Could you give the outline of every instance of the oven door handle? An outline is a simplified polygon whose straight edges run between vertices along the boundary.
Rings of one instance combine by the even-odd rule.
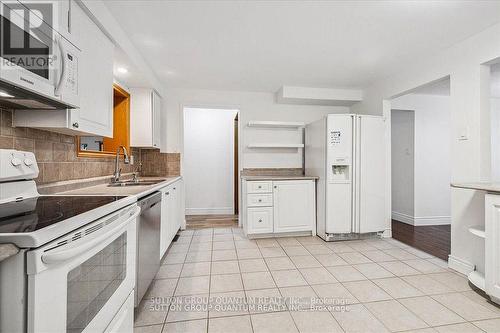
[[[127,220],[126,222],[120,223],[115,227],[111,229],[107,232],[99,236],[92,239],[87,239],[85,237],[78,241],[74,243],[73,242],[63,249],[58,251],[52,252],[48,252],[44,253],[41,257],[41,261],[46,264],[54,264],[64,262],[69,260],[87,251],[93,247],[107,240],[112,237],[116,234],[121,233],[133,219],[137,218],[140,212],[140,208],[138,206],[135,210]]]

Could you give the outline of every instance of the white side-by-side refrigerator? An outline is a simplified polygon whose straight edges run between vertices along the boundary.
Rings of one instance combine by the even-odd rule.
[[[354,239],[371,235],[379,234],[390,228],[386,219],[386,204],[385,199],[386,177],[386,158],[385,121],[383,117],[375,116],[347,114],[330,114],[322,119],[307,125],[305,132],[305,175],[319,177],[317,185],[317,235],[328,241],[333,240]]]

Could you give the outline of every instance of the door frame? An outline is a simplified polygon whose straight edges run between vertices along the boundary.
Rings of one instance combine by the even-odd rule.
[[[240,184],[242,167],[242,119],[241,115],[242,109],[241,105],[235,104],[225,104],[199,103],[181,103],[179,107],[180,107],[181,116],[179,118],[180,138],[181,136],[180,145],[181,154],[180,163],[181,176],[183,174],[182,170],[185,162],[184,130],[185,109],[189,108],[210,109],[235,110],[238,118],[238,134],[237,138],[238,144],[238,152],[237,156],[238,168],[238,172],[237,176],[238,182],[238,226],[242,228],[242,218],[241,214],[242,210],[241,193],[241,188]],[[186,197],[184,192],[184,205],[185,203]],[[237,175],[233,175],[235,179]]]

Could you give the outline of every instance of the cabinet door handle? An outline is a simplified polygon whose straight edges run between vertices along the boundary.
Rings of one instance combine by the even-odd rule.
[[[262,202],[262,199],[258,199],[258,202]]]
[[[263,188],[261,187],[263,186],[258,186],[259,189]]]
[[[274,189],[277,189],[277,186],[274,186]]]
[[[262,219],[259,219],[258,222],[261,223],[262,221]]]
[[[174,187],[173,190],[176,190],[176,187]]]
[[[169,192],[166,192],[165,195],[169,195]]]
[[[76,122],[71,125],[75,128],[79,128],[79,124],[80,123]]]

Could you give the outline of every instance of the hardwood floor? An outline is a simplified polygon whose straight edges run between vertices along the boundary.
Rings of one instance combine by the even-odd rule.
[[[392,220],[392,237],[406,244],[419,249],[425,252],[447,261],[451,248],[451,225],[429,226],[420,226],[416,227],[411,225],[394,220]]]
[[[186,215],[186,225],[187,229],[193,229],[225,227],[238,227],[238,215]]]

